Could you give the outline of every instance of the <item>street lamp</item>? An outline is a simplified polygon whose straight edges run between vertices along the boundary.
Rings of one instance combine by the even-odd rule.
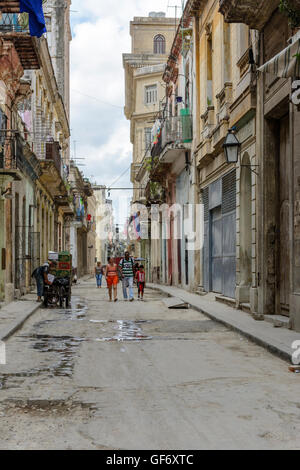
[[[239,152],[241,145],[237,138],[235,134],[235,128],[231,128],[228,132],[227,136],[223,145],[225,156],[227,160],[228,163],[236,163],[238,162]]]

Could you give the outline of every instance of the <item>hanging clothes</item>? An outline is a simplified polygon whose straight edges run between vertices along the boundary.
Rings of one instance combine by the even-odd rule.
[[[43,10],[42,4],[42,0],[20,0],[20,12],[22,13],[24,12],[29,13],[29,23],[30,35],[40,37],[47,32],[45,24],[45,20]]]

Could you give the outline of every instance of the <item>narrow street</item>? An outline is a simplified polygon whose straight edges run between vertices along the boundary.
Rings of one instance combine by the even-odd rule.
[[[300,448],[300,420],[299,377],[288,372],[287,364],[258,346],[193,310],[168,310],[163,301],[163,294],[147,288],[144,302],[123,302],[119,288],[119,303],[108,303],[106,288],[96,289],[94,279],[88,279],[73,288],[72,306],[69,310],[51,309],[40,309],[7,342],[7,366],[0,366],[0,449],[9,449],[250,449]]]

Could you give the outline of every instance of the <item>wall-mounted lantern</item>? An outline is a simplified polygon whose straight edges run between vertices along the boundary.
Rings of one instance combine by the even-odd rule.
[[[229,129],[229,130],[224,143],[223,146],[226,159],[229,164],[238,162],[238,159],[241,145],[235,134],[235,128],[234,128]]]
[[[227,161],[228,164],[237,163],[238,163],[239,156],[240,152],[241,144],[237,138],[236,135],[236,128],[234,127],[230,129],[229,128],[225,141],[223,145],[225,157]],[[259,167],[259,165],[245,165],[241,164],[241,167],[247,167],[254,173],[258,176],[258,173],[251,167]]]

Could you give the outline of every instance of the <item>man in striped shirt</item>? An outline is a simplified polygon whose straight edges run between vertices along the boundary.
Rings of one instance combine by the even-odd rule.
[[[121,273],[122,277],[123,293],[124,298],[126,301],[128,297],[127,294],[127,287],[129,287],[129,300],[132,302],[134,299],[133,290],[134,268],[134,262],[130,255],[128,251],[126,251],[125,254],[125,258],[123,258],[120,262],[119,266]]]

